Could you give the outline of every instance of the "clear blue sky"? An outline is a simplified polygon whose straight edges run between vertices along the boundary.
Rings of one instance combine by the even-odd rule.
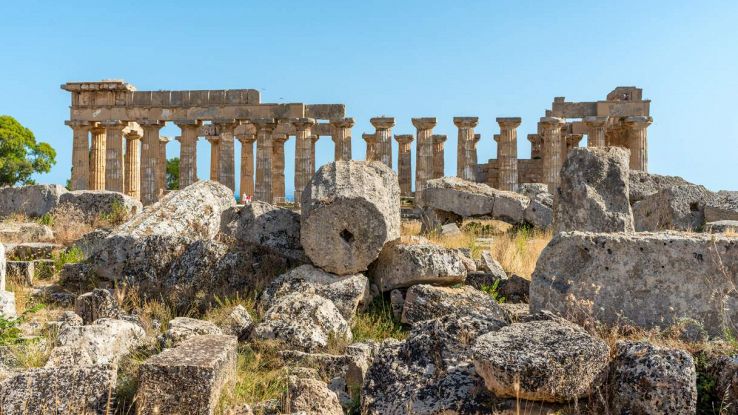
[[[439,122],[434,132],[447,135],[446,174],[454,175],[456,134],[452,116],[480,116],[479,160],[495,157],[496,116],[522,116],[519,137],[535,131],[536,122],[557,95],[575,101],[598,100],[617,85],[637,85],[652,102],[653,125],[649,129],[649,171],[680,176],[713,189],[738,189],[738,1],[711,2],[661,1],[538,1],[368,1],[358,2],[334,1],[283,2],[251,1],[5,1],[1,4],[0,114],[11,114],[58,150],[57,165],[37,181],[64,183],[70,172],[72,131],[63,124],[68,117],[69,94],[58,88],[63,82],[122,77],[140,90],[254,88],[262,90],[262,102],[344,103],[357,124],[353,130],[353,158],[364,159],[362,132],[372,132],[368,118],[383,114],[397,118],[396,134],[414,133],[410,117],[436,116]],[[332,141],[324,136],[317,145],[318,165],[333,159]],[[293,139],[286,145],[288,194],[293,190]],[[199,175],[206,178],[209,149],[206,141],[199,141]],[[519,146],[520,157],[529,157],[529,143],[523,139]],[[177,142],[168,146],[168,157],[178,156]],[[162,135],[178,135],[174,125],[162,129]]]

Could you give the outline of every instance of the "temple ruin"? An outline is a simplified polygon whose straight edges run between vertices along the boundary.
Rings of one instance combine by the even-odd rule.
[[[118,79],[96,82],[69,82],[60,87],[72,94],[70,119],[65,123],[73,129],[73,162],[71,184],[73,190],[108,190],[121,192],[141,200],[146,205],[156,202],[166,190],[166,146],[169,139],[159,135],[166,122],[174,122],[180,129],[180,187],[197,182],[197,140],[203,136],[211,145],[210,178],[235,190],[235,139],[241,142],[239,189],[241,194],[272,203],[285,202],[285,143],[295,136],[295,203],[299,204],[301,193],[315,170],[315,143],[321,136],[330,136],[335,144],[334,160],[352,159],[351,132],[355,120],[347,118],[343,104],[261,103],[258,90],[137,91],[133,85]],[[642,99],[642,90],[635,87],[618,87],[607,95],[605,101],[569,102],[558,96],[538,123],[537,133],[526,136],[531,143],[530,159],[518,159],[518,129],[522,119],[514,117],[496,118],[501,133],[494,136],[497,146],[497,158],[478,163],[477,144],[482,137],[474,132],[479,117],[455,117],[453,121],[458,129],[456,175],[467,180],[482,182],[502,190],[516,191],[519,183],[546,183],[553,191],[566,153],[586,136],[588,147],[621,146],[631,150],[630,167],[637,170],[647,170],[647,127],[651,124],[650,101]],[[443,176],[446,135],[433,134],[436,118],[412,118],[416,134],[393,135],[398,144],[397,170],[402,195],[420,198],[426,181]],[[361,135],[366,142],[366,158],[393,166],[392,135],[395,118],[382,116],[369,120],[376,131]],[[411,148],[413,140],[416,146],[415,177],[413,186]]]

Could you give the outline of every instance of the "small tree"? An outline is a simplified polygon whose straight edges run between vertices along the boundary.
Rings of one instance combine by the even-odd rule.
[[[22,125],[11,116],[3,115],[0,118],[0,186],[10,186],[18,184],[28,185],[34,183],[30,176],[35,173],[47,173],[55,163],[56,152],[49,144],[42,142],[37,143],[33,133]]]
[[[179,190],[179,172],[180,158],[173,158],[168,160],[167,159],[166,174],[166,184],[168,190]]]

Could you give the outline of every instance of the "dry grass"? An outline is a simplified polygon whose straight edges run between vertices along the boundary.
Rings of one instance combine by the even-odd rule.
[[[407,335],[405,328],[393,318],[389,302],[380,296],[364,311],[357,313],[352,322],[352,333],[354,342],[361,342],[369,340],[380,341],[389,338],[393,338],[399,340],[403,340]]]
[[[92,225],[87,223],[85,216],[80,210],[70,205],[65,204],[56,208],[51,216],[47,220],[54,233],[55,239],[57,243],[67,246],[78,240],[84,235],[95,229]]]
[[[547,246],[553,236],[551,231],[531,230],[523,228],[508,233],[499,237],[494,238],[490,248],[491,254],[500,264],[508,274],[515,274],[530,279],[542,250]]]

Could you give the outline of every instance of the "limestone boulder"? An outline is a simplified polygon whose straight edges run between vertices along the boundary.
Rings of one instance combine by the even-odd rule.
[[[509,323],[508,317],[491,296],[470,286],[464,286],[459,288],[441,287],[420,284],[410,287],[405,297],[401,322],[408,324],[414,324],[422,321],[441,317],[447,315],[451,315],[459,317],[467,316],[492,322],[497,321],[501,327]]]
[[[705,226],[705,231],[711,233],[719,233],[734,232],[738,231],[738,220],[720,220],[722,221],[707,222]]]
[[[20,261],[31,261],[45,259],[53,259],[54,254],[63,248],[61,245],[53,243],[29,242],[30,243],[10,244],[6,247],[6,255]]]
[[[530,199],[543,198],[551,198],[551,195],[548,190],[548,185],[544,183],[519,183],[517,193],[527,197]]]
[[[713,199],[707,202],[704,209],[705,219],[706,222],[728,221],[738,221],[738,192],[719,191]]]
[[[121,313],[118,304],[117,300],[109,290],[97,288],[90,292],[79,295],[75,302],[75,311],[77,315],[81,316],[84,322],[88,324],[101,318],[106,318],[115,319],[119,318]]]
[[[92,222],[98,219],[126,219],[143,212],[143,206],[141,202],[133,198],[122,193],[102,190],[77,190],[62,194],[59,200],[58,209],[63,209],[70,207],[79,211],[86,222]]]
[[[667,414],[695,414],[697,409],[697,375],[693,358],[688,352],[682,350],[657,347],[646,342],[619,341],[617,345],[616,354],[611,365],[610,376],[610,404],[612,413]]]
[[[701,323],[710,335],[719,336],[729,330],[733,331],[738,320],[738,295],[733,288],[738,281],[738,239],[717,235],[671,232],[634,234],[567,232],[556,235],[539,257],[530,287],[530,305],[532,311],[549,310],[574,320],[594,319],[608,325],[616,325],[624,322],[644,328],[667,328],[683,318],[690,318]]]
[[[553,204],[552,197],[550,200],[538,198],[531,199],[530,203],[524,212],[524,218],[526,223],[538,229],[547,229],[553,224],[553,210],[552,206]]]
[[[84,258],[88,258],[98,251],[102,245],[104,240],[111,234],[111,230],[99,228],[87,233],[73,243],[72,247],[79,249],[83,253]]]
[[[467,269],[461,254],[455,250],[446,248],[424,241],[415,241],[405,242],[398,240],[385,245],[376,261],[372,265],[368,273],[373,283],[377,285],[382,292],[389,291],[396,288],[403,288],[418,284],[451,285],[463,282],[467,274]]]
[[[7,319],[12,319],[17,317],[15,297],[15,293],[8,291],[0,290],[0,316],[1,316]]]
[[[303,411],[308,414],[343,415],[344,412],[337,396],[323,381],[314,379],[302,378],[295,376],[288,377],[288,393],[290,398],[287,403],[285,408],[287,413],[293,413]]]
[[[294,293],[282,297],[277,303],[267,310],[261,321],[254,329],[252,337],[263,340],[268,339],[278,340],[295,349],[312,352],[327,347],[331,340],[351,342],[352,336],[349,323],[345,320],[339,310],[330,300],[315,294]]]
[[[221,329],[210,321],[203,320],[185,317],[177,317],[169,321],[167,330],[164,336],[167,345],[175,346],[195,336],[210,335],[222,335],[223,333]]]
[[[673,230],[694,231],[702,229],[705,222],[705,206],[715,199],[715,195],[702,186],[692,185],[680,185],[666,188],[637,202],[633,207],[635,230],[639,232],[654,232],[666,230]]]
[[[348,275],[365,271],[371,262],[375,260],[386,243],[400,237],[400,193],[397,175],[388,167],[381,162],[337,161],[320,168],[302,194],[301,243],[307,255],[316,266],[337,275]]]
[[[695,356],[695,360],[699,362],[704,362],[703,366],[699,372],[705,379],[714,380],[714,389],[711,394],[709,390],[703,390],[698,393],[711,395],[700,397],[700,400],[706,399],[715,402],[720,402],[722,408],[734,408],[738,407],[738,356],[725,355],[721,353],[712,353],[708,352]]]
[[[6,261],[6,267],[7,279],[17,284],[27,286],[32,286],[35,274],[35,265],[33,261]]]
[[[139,386],[136,396],[137,414],[160,414],[163,407],[168,413],[196,414],[211,415],[215,413],[221,395],[227,385],[231,385],[236,380],[237,350],[237,341],[234,336],[214,335],[206,335],[192,337],[174,348],[164,350],[163,352],[150,358],[142,364],[139,374]]]
[[[237,337],[239,341],[244,341],[248,339],[254,327],[254,320],[243,305],[236,305],[230,312],[226,317],[226,318],[219,322],[218,327],[222,330],[223,334],[235,336]]]
[[[66,366],[62,367],[31,369],[14,374],[0,384],[0,412],[4,415],[81,414],[93,414],[104,413],[109,403],[110,391],[116,389],[117,373],[114,367],[108,366]]]
[[[674,186],[691,185],[693,184],[677,176],[669,176],[659,175],[637,170],[631,170],[629,173],[629,195],[630,203],[633,204],[661,191],[662,190]]]
[[[339,276],[328,273],[311,265],[302,265],[279,276],[262,292],[259,301],[260,309],[266,310],[272,307],[284,296],[295,293],[314,294],[321,296],[329,300],[334,304],[346,321],[351,321],[358,310],[368,305],[371,300],[368,278],[361,274]]]
[[[629,200],[629,152],[619,147],[608,147],[606,148],[575,148],[570,151],[560,173],[561,182],[557,190],[558,194],[554,209],[554,224],[557,232],[578,230],[596,232],[633,232],[633,216]]]
[[[288,209],[275,206],[260,201],[256,201],[242,207],[233,207],[224,212],[221,228],[221,233],[227,238],[235,241],[240,244],[255,244],[273,250],[278,253],[294,259],[305,261],[306,257],[300,242],[300,214]]]
[[[81,326],[64,325],[60,330],[56,342],[56,347],[52,351],[47,367],[81,364],[105,365],[111,364],[115,365],[126,355],[136,348],[143,345],[145,341],[145,333],[142,327],[129,321],[103,318],[96,321],[92,324]],[[75,362],[71,362],[64,358],[69,356],[78,357],[82,360]]]
[[[512,324],[482,335],[477,338],[473,348],[474,364],[477,373],[484,379],[486,387],[496,396],[548,402],[565,402],[585,397],[597,390],[605,380],[609,358],[609,348],[605,342],[592,336],[576,325],[559,319],[544,319]]]
[[[4,187],[0,188],[0,218],[17,214],[32,217],[39,217],[53,210],[59,203],[61,196],[68,192],[62,185],[31,185],[20,187]]]
[[[54,238],[53,231],[48,226],[36,223],[0,222],[0,243],[8,244],[15,243],[42,242],[53,242]]]

